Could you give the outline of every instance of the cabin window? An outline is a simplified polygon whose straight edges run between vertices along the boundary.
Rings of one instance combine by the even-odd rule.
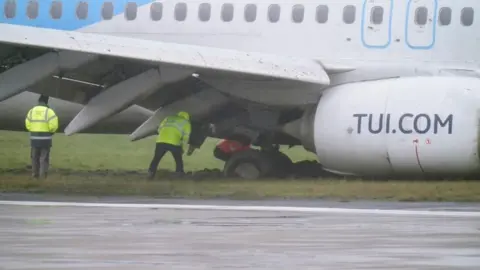
[[[4,13],[6,18],[11,19],[15,17],[16,15],[16,7],[17,9],[16,1],[12,0],[7,0],[4,5]]]
[[[62,15],[62,6],[63,6],[61,1],[54,1],[51,3],[50,14],[53,19],[60,19]]]
[[[349,6],[345,6],[343,10],[343,19],[344,23],[348,24],[352,24],[355,22],[356,16],[356,7],[352,5],[347,5]]]
[[[183,21],[186,19],[187,13],[187,4],[182,2],[183,3],[177,3],[175,7],[175,19],[178,21]]]
[[[426,24],[427,23],[428,13],[428,9],[425,7],[420,7],[416,9],[415,14],[415,23],[418,25],[422,26]]]
[[[473,8],[469,7],[466,7],[462,9],[461,16],[461,23],[465,26],[470,26],[473,24],[474,18],[474,12]]]
[[[208,3],[203,3],[199,5],[198,16],[199,16],[199,20],[203,22],[209,21],[211,17],[211,5]]]
[[[114,7],[112,2],[106,2],[103,4],[102,11],[102,16],[104,20],[108,20],[112,19],[114,10]]]
[[[227,3],[229,4],[223,4],[222,9],[222,11],[221,16],[223,21],[228,22],[232,21],[234,16],[234,8],[233,4]]]
[[[151,4],[150,9],[150,16],[153,21],[158,21],[162,19],[163,13],[163,3],[159,2],[155,2]]]
[[[294,5],[292,9],[292,18],[293,22],[298,23],[299,23],[303,22],[304,16],[304,6],[302,5]]]
[[[371,15],[371,23],[372,23],[377,25],[382,24],[383,21],[384,11],[383,7],[379,6],[376,6],[372,8]]]
[[[445,26],[445,25],[449,25],[451,22],[451,18],[452,12],[451,8],[445,7],[444,7],[440,9],[439,16],[439,24]]]
[[[137,4],[134,2],[128,2],[126,6],[125,15],[126,19],[129,21],[135,20],[137,16]]]
[[[256,20],[257,12],[257,6],[254,4],[247,4],[245,7],[245,12],[244,17],[245,15],[245,20],[248,22],[253,22]]]
[[[269,6],[268,11],[268,18],[270,22],[275,23],[279,21],[280,17],[281,8],[280,5],[276,4],[273,4]]]
[[[28,18],[32,19],[36,19],[38,16],[38,11],[39,5],[37,1],[35,0],[31,0],[28,2],[27,9],[27,14]]]
[[[322,23],[322,24],[327,22],[328,20],[329,10],[328,6],[324,5],[321,5],[317,7],[316,12],[316,19],[318,23]]]
[[[76,14],[78,19],[85,20],[87,18],[88,14],[88,3],[86,2],[79,2],[79,3],[76,10]]]

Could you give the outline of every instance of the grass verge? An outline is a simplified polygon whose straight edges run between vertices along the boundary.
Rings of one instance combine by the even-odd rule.
[[[147,170],[154,153],[155,145],[155,136],[134,142],[129,141],[128,135],[107,135],[79,134],[68,136],[56,133],[51,151],[51,168],[56,169],[65,169],[79,171],[106,170]],[[30,164],[30,145],[28,132],[16,132],[0,131],[0,171],[15,169],[23,169]],[[221,169],[224,163],[213,157],[213,150],[218,140],[209,139],[191,156],[184,156],[185,171],[194,171],[208,169]],[[316,160],[315,155],[298,146],[288,149],[284,147],[283,151],[294,161],[307,160]],[[171,154],[166,154],[158,168],[172,170],[176,168]]]
[[[420,182],[392,181],[379,182],[375,181],[327,179],[317,180],[298,179],[292,180],[268,180],[252,181],[246,180],[214,179],[195,180],[189,179],[164,179],[153,181],[146,181],[143,177],[132,175],[83,176],[71,175],[51,175],[48,180],[31,180],[28,176],[15,174],[2,176],[0,180],[0,192],[10,192],[58,194],[106,196],[132,195],[162,198],[181,198],[204,199],[218,198],[239,199],[318,199],[355,200],[363,199],[368,200],[411,201],[441,201],[480,202],[480,182],[470,181],[424,181]]]
[[[48,180],[35,181],[30,179],[28,170],[24,169],[30,164],[28,133],[0,131],[0,192],[42,193],[59,194],[92,195],[102,196],[107,195],[137,195],[168,198],[219,198],[242,199],[292,198],[324,198],[344,200],[369,199],[403,201],[480,201],[480,182],[464,181],[417,181],[413,182],[403,181],[376,181],[325,179],[317,180],[300,179],[290,180],[263,180],[255,181],[220,179],[213,179],[206,174],[202,178],[161,180],[151,182],[145,181],[145,171],[153,155],[154,137],[136,142],[129,142],[127,135],[96,135],[80,134],[69,137],[60,134],[56,134],[51,155],[52,172],[57,171],[49,176]],[[185,171],[195,171],[207,169],[219,169],[224,164],[213,157],[212,151],[216,141],[208,140],[194,155],[185,158]],[[283,150],[293,161],[308,159],[315,159],[314,155],[305,151],[300,146]],[[168,154],[160,165],[161,169],[174,170],[173,158]]]

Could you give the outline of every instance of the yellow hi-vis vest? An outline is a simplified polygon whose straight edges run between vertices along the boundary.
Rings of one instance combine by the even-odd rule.
[[[159,143],[165,143],[178,146],[187,145],[191,131],[191,125],[190,121],[184,118],[177,116],[167,116],[161,123],[158,129],[158,134],[156,142]]]
[[[33,140],[51,140],[52,134],[56,132],[58,128],[58,118],[53,110],[43,105],[37,105],[29,111],[25,120],[25,124],[26,128],[30,133],[30,138]]]

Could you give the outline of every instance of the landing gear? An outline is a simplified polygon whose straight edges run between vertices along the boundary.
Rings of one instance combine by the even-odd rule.
[[[225,164],[224,169],[224,175],[227,177],[238,177],[246,179],[257,179],[263,177],[267,177],[272,169],[272,164],[266,156],[261,152],[253,149],[251,150],[243,151],[235,154],[229,158]]]
[[[271,157],[271,159],[274,164],[274,169],[272,172],[272,176],[276,177],[277,178],[285,178],[291,175],[293,171],[293,163],[289,157],[283,153],[279,151],[275,151],[268,153]]]
[[[224,169],[224,175],[227,177],[238,177],[246,179],[255,179],[273,177],[278,177],[283,178],[290,175],[292,166],[292,162],[287,156],[276,149],[258,150],[252,149],[234,154],[225,164]]]

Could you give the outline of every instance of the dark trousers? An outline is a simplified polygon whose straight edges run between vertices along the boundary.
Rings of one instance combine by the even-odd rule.
[[[31,152],[32,172],[32,176],[36,178],[40,176],[44,178],[46,178],[47,177],[49,165],[50,147],[31,147]]]
[[[149,170],[151,176],[155,175],[159,163],[163,157],[166,153],[167,152],[171,152],[176,164],[176,172],[182,173],[184,172],[182,154],[182,150],[181,146],[177,146],[169,144],[163,143],[156,143],[155,151],[154,156],[151,162]]]

